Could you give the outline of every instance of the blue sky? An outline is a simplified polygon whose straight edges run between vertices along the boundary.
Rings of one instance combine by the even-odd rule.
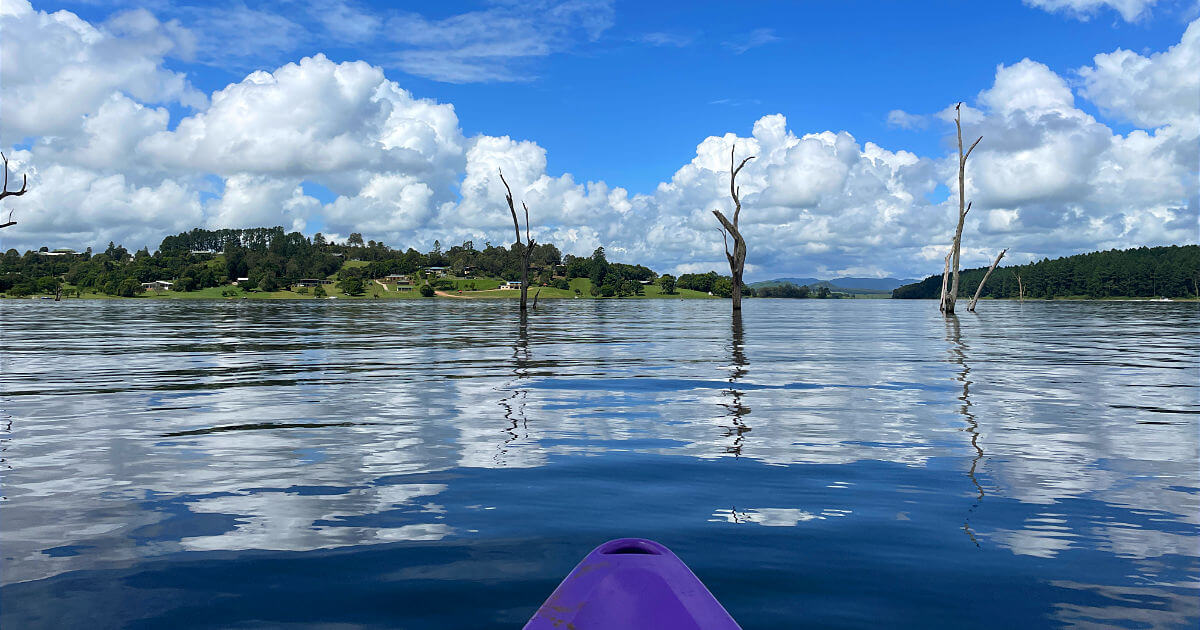
[[[170,114],[157,141],[151,120],[143,137],[128,139],[127,150],[146,160],[104,162],[71,141],[64,125],[11,124],[5,142],[30,152],[30,165],[88,167],[89,178],[120,173],[132,199],[140,188],[176,194],[189,212],[151,216],[167,231],[188,217],[210,226],[272,220],[308,232],[352,230],[350,218],[391,212],[393,220],[373,222],[390,243],[420,245],[440,231],[452,238],[492,234],[503,222],[464,220],[494,201],[493,183],[473,175],[472,162],[530,170],[523,182],[532,198],[555,209],[545,229],[580,251],[602,243],[672,270],[709,265],[722,259],[704,224],[709,207],[722,201],[701,193],[719,178],[717,139],[762,151],[780,141],[778,164],[762,161],[747,188],[775,223],[761,229],[795,236],[789,248],[751,257],[751,274],[914,274],[935,266],[940,227],[922,243],[916,223],[948,209],[946,164],[952,141],[944,111],[959,99],[978,112],[977,130],[994,129],[979,158],[985,163],[1008,156],[1012,172],[993,183],[1000,189],[1038,173],[1048,181],[1037,190],[1006,195],[979,183],[980,232],[1011,235],[1017,260],[1103,247],[1195,240],[1194,230],[1179,229],[1195,214],[1194,185],[1183,180],[1141,218],[1129,216],[1138,190],[1161,184],[1129,174],[1117,189],[1104,176],[1076,182],[1081,173],[1055,173],[1040,151],[1053,155],[1055,120],[1070,119],[1077,128],[1058,140],[1088,136],[1095,151],[1068,161],[1094,175],[1130,159],[1142,131],[1150,134],[1163,156],[1192,137],[1188,88],[1170,74],[1194,52],[1185,32],[1200,14],[1194,0],[1040,0],[984,2],[761,2],[738,8],[726,2],[653,3],[594,0],[392,3],[293,0],[212,6],[207,3],[35,2],[30,11],[6,0],[22,30],[41,28],[70,14],[104,36],[103,45],[87,44],[55,70],[101,79],[104,57],[129,60],[128,71],[87,93],[96,101],[61,119],[98,126],[105,90],[142,108],[129,116],[154,118],[148,111],[161,107]],[[246,86],[251,71],[274,72],[315,54],[332,65],[309,64],[297,74],[307,78],[361,60],[413,98],[439,103],[455,130],[424,168],[383,159],[367,169],[297,168],[284,172],[262,162],[228,166],[198,157],[153,174],[181,120],[216,118],[209,101],[226,86]],[[254,112],[270,122],[295,106],[375,148],[386,129],[362,130],[316,93],[300,91],[277,112]],[[362,181],[385,174],[403,188],[418,178],[429,193],[407,188],[409,200],[381,210]],[[636,215],[639,232],[665,234],[677,223],[687,228],[673,251],[607,229]],[[847,230],[903,232],[894,260],[872,263],[872,238],[851,242]],[[36,118],[38,85],[9,91],[8,120]],[[210,125],[201,144],[236,155],[240,140]],[[291,206],[278,216],[236,208],[231,182],[244,199]],[[68,231],[76,241],[123,234],[80,223]],[[805,153],[805,137],[823,132],[826,154],[828,165]],[[162,236],[142,223],[124,235],[154,244]],[[851,213],[883,213],[890,228],[873,219],[837,220]],[[1017,138],[1045,137],[1041,149],[1013,148]],[[838,134],[852,138],[860,165],[851,164]],[[860,181],[856,173],[887,163],[891,172]],[[51,230],[4,235],[30,244]],[[1135,92],[1148,87],[1167,95],[1153,103]],[[1185,155],[1173,164],[1185,173],[1195,160]],[[682,183],[663,194],[657,188],[674,177]],[[1076,238],[1082,228],[1098,230],[1093,240]],[[767,136],[781,113],[782,136]],[[598,213],[595,225],[572,203]],[[7,37],[6,64],[18,43]],[[865,203],[886,188],[886,202]],[[990,259],[982,247],[967,258]],[[467,199],[484,188],[488,199]]]
[[[196,86],[207,93],[239,80],[251,69],[269,70],[307,54],[324,53],[335,61],[362,59],[388,68],[387,75],[417,95],[455,104],[465,132],[533,139],[549,151],[549,170],[575,173],[578,179],[619,182],[634,192],[650,192],[692,156],[698,139],[732,130],[744,135],[761,115],[783,113],[793,125],[808,130],[848,130],[860,139],[932,156],[943,151],[943,129],[906,130],[887,125],[887,112],[896,109],[920,113],[936,112],[955,99],[968,100],[991,84],[997,65],[1033,58],[1066,75],[1089,62],[1095,53],[1120,47],[1138,51],[1159,50],[1177,41],[1195,11],[1188,3],[1161,3],[1150,15],[1134,23],[1125,22],[1114,9],[1102,8],[1083,21],[1011,1],[977,3],[924,0],[917,2],[757,2],[744,8],[713,0],[682,3],[614,2],[610,13],[611,26],[593,40],[584,37],[547,56],[513,60],[500,80],[456,83],[435,80],[388,65],[397,46],[383,37],[353,43],[332,39],[318,21],[284,3],[251,3],[253,9],[282,14],[310,30],[311,35],[291,39],[288,45],[237,56],[227,67],[171,60],[166,66],[187,72]],[[381,17],[400,12],[418,12],[432,20],[495,7],[489,2],[361,2],[357,9]],[[46,3],[102,22],[114,10],[91,2]],[[186,16],[186,3],[172,3],[162,14]]]

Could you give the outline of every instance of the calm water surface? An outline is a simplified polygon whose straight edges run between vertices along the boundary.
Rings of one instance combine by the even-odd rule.
[[[1195,627],[1200,621],[1200,376],[1197,305],[1139,303],[989,303],[947,322],[925,301],[750,300],[741,322],[731,320],[727,303],[691,301],[566,301],[546,303],[523,329],[511,302],[50,302],[0,301],[3,477],[0,510],[0,624],[5,628],[178,628],[199,627],[473,628],[520,626],[581,557],[609,537],[648,536],[671,546],[745,627]]]

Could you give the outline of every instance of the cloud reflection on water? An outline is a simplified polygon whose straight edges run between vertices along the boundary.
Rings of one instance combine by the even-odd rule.
[[[521,328],[507,303],[6,303],[2,384],[13,428],[7,436],[3,510],[4,584],[73,570],[121,566],[183,550],[302,550],[492,534],[546,514],[554,502],[623,502],[619,495],[573,496],[568,479],[598,483],[589,467],[610,457],[637,467],[636,456],[779,467],[853,467],[876,462],[942,474],[937,485],[907,490],[880,478],[816,486],[843,499],[806,490],[811,502],[743,501],[737,485],[709,503],[696,521],[711,528],[743,523],[796,528],[835,517],[925,527],[920,503],[877,516],[855,503],[874,491],[922,493],[980,545],[1045,560],[1083,548],[1134,561],[1176,556],[1195,566],[1200,500],[1197,490],[1197,366],[1177,359],[1196,329],[1188,305],[989,304],[985,311],[948,324],[924,303],[754,301],[739,323],[715,303],[548,302]],[[546,488],[515,487],[479,471],[519,471],[546,469]],[[688,504],[660,505],[665,525],[683,527]],[[1138,569],[1147,579],[1163,571],[1142,563]],[[1137,424],[1168,415],[1173,424]],[[78,546],[74,556],[46,551]]]

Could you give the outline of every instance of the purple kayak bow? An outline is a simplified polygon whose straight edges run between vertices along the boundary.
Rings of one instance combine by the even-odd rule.
[[[587,555],[561,583],[525,626],[525,630],[650,629],[659,630],[732,630],[740,627],[687,566],[665,546],[647,539],[623,538],[604,543]]]

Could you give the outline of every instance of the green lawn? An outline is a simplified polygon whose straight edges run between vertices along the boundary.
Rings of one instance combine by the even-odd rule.
[[[311,287],[306,294],[285,290],[270,292],[252,291],[246,292],[229,284],[187,292],[165,291],[150,291],[142,293],[134,299],[175,300],[205,299],[226,300],[247,298],[258,300],[313,299]],[[505,281],[499,278],[442,278],[453,282],[457,288],[449,291],[461,290],[464,298],[519,298],[520,290],[506,290],[497,288]],[[365,293],[359,296],[348,296],[334,284],[324,285],[327,296],[339,299],[423,299],[418,289],[401,293],[389,289],[396,285],[382,286],[371,279],[364,283]],[[529,293],[531,298],[540,291],[540,299],[572,299],[576,297],[591,299],[591,281],[587,278],[576,278],[569,281],[570,289],[564,290],[551,287],[530,286]],[[718,299],[705,293],[681,289],[670,295],[663,294],[657,284],[645,285],[645,296],[627,296],[623,299]],[[85,299],[122,299],[101,293],[85,292],[81,297]],[[356,267],[368,264],[361,261],[349,261],[346,266]],[[237,294],[231,297],[221,294],[232,290]],[[64,284],[64,290],[69,289],[73,292],[75,287]]]

